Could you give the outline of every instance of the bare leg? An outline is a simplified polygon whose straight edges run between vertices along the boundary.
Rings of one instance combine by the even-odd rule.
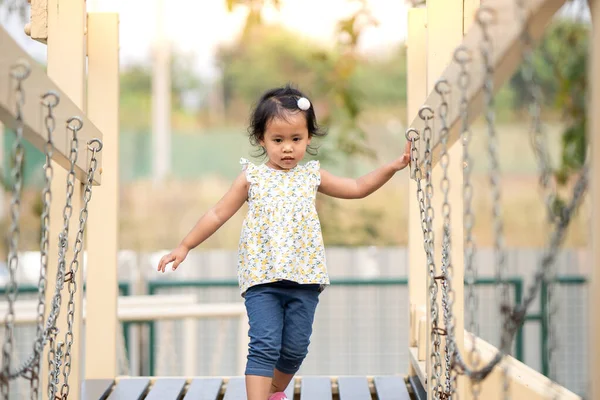
[[[291,374],[286,374],[280,371],[276,368],[274,371],[274,374],[271,385],[271,393],[280,392],[284,392],[295,375]]]
[[[270,395],[270,390],[271,386],[272,378],[268,377],[253,375],[246,375],[246,382],[247,400],[267,400]]]

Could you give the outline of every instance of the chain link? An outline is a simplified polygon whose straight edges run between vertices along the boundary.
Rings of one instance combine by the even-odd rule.
[[[23,142],[24,119],[23,108],[25,101],[25,94],[23,88],[23,82],[29,75],[31,70],[29,65],[24,61],[20,61],[11,69],[11,76],[16,84],[15,93],[15,118],[16,122],[15,137],[12,153],[13,157],[11,173],[12,181],[12,196],[10,208],[11,220],[8,256],[8,264],[9,280],[6,285],[7,313],[5,320],[5,338],[2,348],[2,371],[5,376],[9,374],[13,354],[14,326],[15,311],[14,306],[18,293],[17,275],[20,228],[20,212],[22,189],[24,151]],[[0,384],[0,391],[3,399],[9,399],[9,380],[1,379]]]
[[[553,225],[558,222],[562,211],[557,201],[556,184],[553,178],[553,172],[547,147],[547,138],[542,127],[541,116],[542,92],[534,77],[533,52],[533,46],[532,39],[527,26],[527,12],[525,0],[516,0],[518,17],[522,27],[521,40],[523,47],[523,62],[521,70],[523,80],[530,98],[529,111],[531,122],[529,133],[532,147],[538,166],[540,177],[540,185],[544,196],[544,200],[547,211],[548,224]],[[554,323],[558,308],[558,304],[555,298],[555,283],[556,270],[553,262],[546,275],[545,283],[547,290],[544,318],[548,329],[548,348],[547,348],[549,368],[548,378],[552,382],[556,381],[556,361],[554,356],[557,346],[556,328]]]
[[[430,333],[431,347],[430,357],[431,363],[431,387],[433,391],[434,399],[440,399],[444,389],[441,378],[442,374],[442,364],[440,351],[441,343],[441,335],[442,331],[439,325],[439,310],[437,301],[438,287],[436,279],[436,270],[434,254],[434,234],[433,229],[434,211],[432,203],[434,192],[432,181],[432,130],[429,123],[433,118],[434,114],[432,108],[425,106],[419,110],[419,117],[424,121],[423,138],[425,144],[424,159],[426,185],[425,186],[425,209],[424,216],[425,234],[424,243],[426,248],[429,277],[429,283],[428,287],[430,298],[431,329]]]
[[[445,332],[447,336],[454,336],[454,319],[452,310],[454,302],[455,294],[452,288],[452,284],[453,268],[451,256],[451,206],[449,201],[450,181],[448,175],[448,169],[450,161],[450,157],[448,151],[448,108],[449,108],[447,96],[450,92],[450,86],[446,80],[442,79],[436,83],[435,90],[441,98],[441,101],[438,112],[441,124],[439,137],[440,139],[440,158],[439,162],[442,169],[442,178],[440,182],[440,188],[443,195],[442,209],[443,225],[441,268],[442,275],[438,278],[442,283],[442,304],[444,316],[444,320]],[[455,350],[454,341],[450,339],[446,338],[445,343],[445,385],[444,398],[452,398],[456,391],[456,372],[452,367]]]
[[[47,140],[44,147],[45,158],[44,173],[44,187],[42,191],[42,201],[43,207],[41,215],[40,263],[40,275],[38,285],[38,298],[36,336],[33,346],[33,361],[30,367],[31,373],[31,379],[30,383],[31,393],[31,400],[37,400],[39,396],[39,374],[41,358],[43,350],[44,323],[45,311],[45,297],[47,282],[47,272],[49,251],[50,223],[50,209],[52,198],[51,186],[53,175],[52,159],[54,146],[53,145],[53,133],[55,129],[56,123],[53,110],[59,103],[59,97],[57,93],[51,91],[42,96],[43,104],[47,109],[47,113],[44,118],[44,123],[47,135]]]
[[[84,203],[79,216],[79,226],[74,247],[74,252],[70,267],[69,273],[70,278],[68,282],[69,298],[67,320],[67,331],[65,335],[66,348],[63,374],[64,378],[63,384],[61,388],[61,395],[64,400],[68,398],[70,388],[68,382],[71,369],[71,352],[74,339],[73,331],[74,327],[75,307],[74,297],[77,289],[76,281],[76,277],[79,267],[79,257],[83,247],[83,238],[88,216],[88,208],[91,198],[93,181],[97,166],[97,162],[96,153],[102,148],[102,144],[97,138],[87,144],[92,153],[84,189],[83,199]],[[76,129],[72,135],[76,140]],[[91,146],[92,142],[97,144],[97,147]]]
[[[462,159],[463,165],[463,214],[464,236],[464,265],[467,317],[467,329],[470,334],[471,342],[471,348],[469,354],[469,362],[472,368],[477,369],[481,361],[481,354],[476,345],[476,340],[479,335],[479,329],[477,313],[478,309],[478,298],[475,291],[475,283],[478,277],[477,270],[473,261],[476,249],[473,233],[475,219],[472,207],[473,191],[471,180],[471,173],[473,169],[473,161],[470,156],[469,147],[472,136],[469,124],[468,105],[468,91],[470,83],[470,75],[466,66],[473,60],[469,51],[465,46],[459,46],[454,53],[454,59],[459,65],[461,69],[457,84],[460,91],[460,102],[461,136],[463,148],[463,155]],[[471,393],[474,400],[478,399],[481,391],[480,381],[471,381]]]
[[[494,80],[493,46],[489,30],[490,25],[496,24],[496,16],[493,10],[487,7],[481,7],[477,15],[477,21],[482,31],[482,40],[480,51],[484,66],[485,75],[484,80],[485,115],[488,137],[488,151],[490,162],[489,178],[491,186],[494,239],[495,263],[495,276],[499,290],[497,294],[501,322],[503,327],[507,325],[510,310],[509,287],[507,282],[506,257],[504,242],[504,230],[501,210],[500,175],[500,169],[498,155],[498,141],[495,123]],[[509,389],[508,368],[506,364],[502,367],[502,383],[504,400],[509,398]]]
[[[81,129],[83,124],[81,118],[75,116],[68,119],[66,123],[68,128],[72,133],[69,158],[70,162],[69,170],[67,175],[66,200],[63,210],[63,228],[59,236],[58,268],[57,273],[57,293],[58,291],[57,302],[52,306],[57,306],[57,312],[56,317],[58,317],[62,300],[62,291],[65,283],[69,278],[66,273],[66,253],[68,249],[69,223],[72,213],[72,197],[74,192],[75,178],[75,167],[78,156],[78,146],[77,131]],[[52,345],[57,344],[64,347],[64,342],[57,342],[56,337],[58,330],[56,329],[52,331],[54,336],[51,342],[50,350],[54,355],[54,357],[49,357],[49,372],[53,378],[48,380],[48,390],[49,396],[52,400],[58,390],[57,384],[60,372],[61,362],[57,362],[58,355]]]

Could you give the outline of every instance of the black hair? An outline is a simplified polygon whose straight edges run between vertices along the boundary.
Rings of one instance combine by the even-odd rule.
[[[265,149],[260,146],[260,141],[263,140],[268,123],[275,118],[286,119],[286,112],[300,112],[304,114],[306,121],[309,137],[320,137],[324,136],[328,133],[318,125],[312,102],[308,110],[301,110],[298,106],[298,99],[304,97],[308,99],[302,92],[288,84],[283,87],[274,88],[267,91],[262,95],[252,112],[250,119],[250,124],[248,130],[250,142],[253,146],[259,147],[260,157],[266,154]],[[309,145],[306,152],[312,155],[316,155],[317,148],[312,147]]]

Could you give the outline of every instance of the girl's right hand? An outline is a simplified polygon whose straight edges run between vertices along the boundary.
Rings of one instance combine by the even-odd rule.
[[[170,253],[162,257],[159,263],[157,271],[164,273],[166,267],[169,263],[173,262],[172,270],[174,271],[178,268],[179,264],[184,261],[187,256],[189,249],[182,245],[180,245]]]

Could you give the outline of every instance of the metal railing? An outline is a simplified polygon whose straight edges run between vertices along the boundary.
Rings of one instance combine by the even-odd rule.
[[[185,288],[199,289],[208,288],[238,288],[238,280],[212,279],[206,280],[189,280],[181,281],[157,280],[147,282],[147,295],[158,294],[159,290]],[[546,298],[548,289],[546,284],[542,283],[540,295],[540,309],[539,313],[530,314],[526,316],[526,322],[539,324],[540,340],[541,372],[546,376],[549,370],[548,345],[549,322],[546,315]],[[156,320],[149,319],[142,321],[125,321],[122,326],[125,351],[129,354],[131,343],[129,336],[129,326],[134,325],[146,325],[149,329],[148,356],[150,376],[154,374],[156,357],[155,353],[156,329]],[[332,279],[331,283],[332,287],[374,286],[378,287],[391,286],[406,287],[408,283],[407,278],[379,278],[373,279],[351,278],[342,278],[340,279]],[[558,276],[555,283],[559,286],[584,286],[588,282],[584,276]],[[523,295],[523,279],[519,277],[512,277],[507,280],[513,291],[513,300],[517,305],[521,302]],[[514,353],[516,359],[523,362],[524,356],[524,334],[522,326],[516,335]],[[24,285],[19,287],[19,294],[33,294],[38,292],[38,287],[31,285]],[[475,282],[475,286],[494,286],[497,282],[492,278],[480,278]],[[118,285],[120,295],[129,296],[131,292],[129,284],[121,281]],[[0,287],[0,296],[5,295],[5,288]]]

